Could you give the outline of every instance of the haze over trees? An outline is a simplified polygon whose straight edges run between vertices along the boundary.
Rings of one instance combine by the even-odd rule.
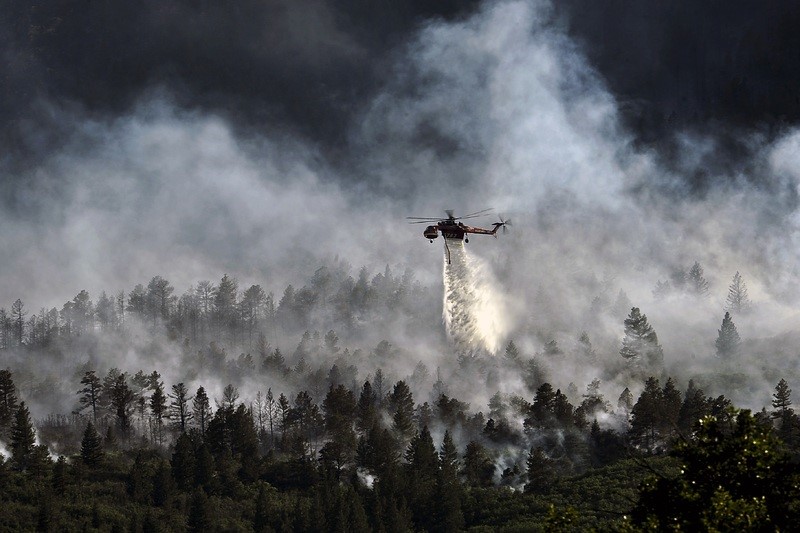
[[[402,366],[397,361],[412,358],[414,351],[372,335],[391,324],[424,337],[431,318],[427,294],[408,271],[399,277],[388,268],[372,277],[363,267],[353,278],[344,264],[319,268],[306,285],[287,286],[278,302],[257,283],[242,291],[235,279],[224,275],[218,284],[202,281],[180,295],[159,275],[112,300],[104,292],[96,305],[84,290],[59,311],[38,313],[43,319],[24,322],[21,343],[12,314],[6,313],[9,338],[2,356],[25,353],[0,372],[0,438],[10,452],[0,466],[3,477],[45,497],[41,504],[24,503],[0,481],[0,496],[18,509],[0,520],[5,528],[40,521],[56,528],[151,526],[156,520],[175,530],[230,527],[283,530],[457,529],[510,527],[547,529],[564,520],[580,527],[639,527],[652,520],[696,521],[679,507],[664,505],[664,490],[687,500],[732,498],[702,516],[717,524],[739,513],[781,525],[794,518],[793,512],[768,506],[744,507],[733,469],[742,439],[769,434],[763,445],[790,477],[772,480],[779,486],[791,487],[800,440],[788,382],[781,378],[773,393],[761,391],[766,408],[755,416],[737,409],[720,389],[739,377],[725,374],[746,356],[731,313],[727,311],[706,360],[720,371],[683,383],[665,373],[665,351],[647,317],[635,306],[618,322],[616,342],[595,344],[586,330],[575,331],[571,344],[544,333],[534,354],[509,339],[499,357],[456,354],[451,363],[432,369],[422,360]],[[678,460],[697,456],[719,467],[724,493],[687,488],[700,470],[677,471]],[[43,390],[63,389],[74,409],[32,418],[28,401],[41,402]],[[577,375],[565,384],[558,365],[593,368],[605,361],[608,369],[582,383]],[[36,375],[44,361],[67,369],[59,379]],[[112,350],[143,350],[154,357],[136,356],[133,368]],[[752,494],[773,494],[771,485],[759,484]],[[503,381],[515,379],[520,388],[504,389]],[[665,476],[655,481],[647,477],[656,469]],[[711,435],[721,431],[725,439],[713,442]],[[488,401],[474,393],[491,390]]]

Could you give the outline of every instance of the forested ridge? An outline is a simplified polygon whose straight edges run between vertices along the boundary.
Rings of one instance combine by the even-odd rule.
[[[512,339],[498,356],[450,353],[430,369],[419,347],[425,341],[447,351],[433,291],[415,280],[411,270],[397,276],[389,267],[376,274],[336,261],[318,269],[302,288],[286,287],[279,299],[256,284],[243,290],[227,274],[217,283],[201,281],[179,296],[161,275],[128,291],[92,299],[85,290],[60,308],[28,313],[20,299],[1,312],[0,431],[4,458],[0,468],[0,529],[51,531],[470,531],[647,530],[676,525],[693,530],[742,524],[744,528],[785,529],[796,520],[800,424],[792,409],[791,390],[784,378],[763,394],[765,408],[757,413],[737,409],[724,394],[708,394],[693,379],[682,385],[664,372],[663,350],[645,314],[633,306],[620,325],[619,353],[602,355],[583,331],[574,349],[562,349],[554,339],[543,343],[541,351],[526,355]],[[727,376],[743,346],[732,317],[745,315],[750,303],[742,277],[737,273],[731,285],[726,313],[715,344],[723,386],[735,386],[738,378]],[[619,360],[624,376],[614,380],[608,372],[585,384],[556,382],[554,360],[593,365],[605,356]],[[656,286],[656,292],[687,290],[701,297],[709,289],[698,264]],[[509,375],[518,378],[519,387],[508,385]]]

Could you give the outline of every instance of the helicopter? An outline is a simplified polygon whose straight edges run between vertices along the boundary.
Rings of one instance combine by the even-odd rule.
[[[504,234],[507,230],[507,227],[511,225],[510,220],[504,220],[501,216],[499,222],[492,223],[494,229],[487,229],[470,226],[460,221],[463,220],[485,216],[493,209],[489,208],[466,215],[458,217],[454,217],[454,211],[450,209],[446,210],[447,218],[443,219],[436,217],[405,217],[413,224],[421,224],[425,223],[429,224],[423,232],[423,236],[431,242],[438,237],[440,231],[445,241],[445,245],[448,257],[448,263],[450,263],[450,255],[446,240],[462,240],[467,244],[469,240],[468,234],[479,234],[492,235],[496,237],[499,229],[503,228]]]

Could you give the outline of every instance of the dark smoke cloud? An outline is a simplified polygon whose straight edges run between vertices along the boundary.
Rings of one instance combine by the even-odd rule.
[[[92,115],[127,113],[149,89],[167,90],[181,108],[210,111],[229,118],[237,130],[261,130],[265,124],[313,140],[331,160],[351,164],[350,129],[385,86],[397,82],[399,60],[419,29],[438,20],[463,20],[479,8],[477,0],[413,1],[247,0],[230,5],[207,1],[82,2],[71,0],[32,3],[15,0],[6,3],[0,21],[3,74],[0,78],[0,113],[6,160],[54,149],[71,131],[68,125],[53,120],[45,101],[62,108],[75,106]],[[754,7],[751,2],[647,2],[565,0],[555,3],[548,16],[552,23],[563,25],[619,104],[620,117],[639,143],[657,149],[663,163],[677,172],[681,178],[666,189],[677,195],[702,195],[718,184],[720,175],[739,174],[756,181],[751,155],[757,152],[742,132],[759,131],[772,138],[800,119],[800,64],[798,60],[800,8],[794,1]],[[416,144],[429,147],[435,157],[468,153],[474,146],[456,142],[433,118],[416,125]],[[713,147],[691,166],[683,159],[682,140],[686,131],[713,137]],[[419,83],[432,83],[410,74],[403,89],[413,94]],[[374,176],[360,176],[369,184]]]
[[[556,3],[571,36],[578,42],[591,63],[601,74],[620,105],[621,116],[641,143],[658,148],[662,156],[662,163],[685,172],[681,159],[681,140],[675,133],[688,131],[715,136],[714,151],[706,154],[695,171],[686,176],[683,194],[705,194],[714,184],[715,174],[753,170],[748,166],[755,151],[743,133],[755,130],[774,138],[800,120],[800,100],[797,89],[800,84],[800,57],[796,54],[800,41],[796,28],[800,22],[800,3],[782,2],[757,5],[745,0],[694,2],[623,1],[564,0]]]
[[[261,128],[264,124],[277,125],[333,147],[342,140],[351,112],[377,87],[392,50],[423,22],[433,17],[452,18],[469,12],[477,1],[420,2],[299,0],[244,1],[232,3],[181,0],[126,2],[94,2],[70,1],[29,3],[15,0],[5,3],[0,26],[4,70],[0,83],[0,115],[5,120],[4,137],[25,152],[52,147],[64,133],[37,104],[42,100],[81,107],[88,113],[117,114],[128,110],[152,87],[166,88],[182,107],[224,114],[239,126]]]

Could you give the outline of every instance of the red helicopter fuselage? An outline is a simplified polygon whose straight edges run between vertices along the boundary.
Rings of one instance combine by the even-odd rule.
[[[465,240],[466,235],[471,233],[476,234],[496,235],[498,230],[503,224],[502,222],[494,223],[492,229],[487,229],[470,226],[452,219],[444,219],[433,225],[427,226],[423,233],[424,237],[430,240],[437,238],[440,231],[445,239]]]

